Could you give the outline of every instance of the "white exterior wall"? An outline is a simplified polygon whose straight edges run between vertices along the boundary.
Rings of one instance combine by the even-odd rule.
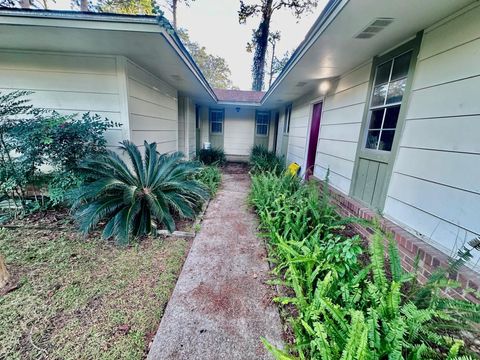
[[[127,59],[128,108],[130,119],[131,138],[134,143],[143,147],[144,140],[157,143],[157,150],[162,153],[178,151],[178,110],[177,91],[172,87],[149,72]]]
[[[226,156],[230,155],[248,157],[253,146],[254,142],[255,114],[255,109],[244,108],[242,107],[238,113],[235,108],[230,107],[226,107],[225,110],[224,135],[224,148]]]
[[[480,103],[479,99],[480,79],[480,7],[479,4],[465,12],[433,26],[425,31],[417,63],[405,124],[393,170],[384,211],[386,216],[406,226],[448,254],[452,254],[465,242],[480,234],[480,222],[478,216],[480,212]],[[478,255],[474,263],[480,260]]]
[[[330,185],[348,195],[352,179],[357,145],[368,91],[368,84],[370,76],[371,61],[341,76],[339,80],[329,94],[323,98],[323,105],[314,171],[314,176],[324,181],[328,169],[330,169]],[[316,92],[293,102],[287,156],[287,163],[296,162],[302,166],[302,174],[306,166],[306,158],[313,104],[322,101],[322,97]]]
[[[63,114],[71,114],[76,113],[80,116],[86,112],[96,113],[122,126],[107,130],[106,137],[110,146],[117,146],[119,141],[129,138],[128,115],[121,102],[125,95],[123,86],[124,80],[124,75],[121,69],[121,57],[94,55],[72,54],[62,54],[39,52],[26,52],[8,51],[2,50],[0,54],[0,91],[7,93],[16,90],[29,90],[35,92],[30,96],[32,103],[36,106],[56,111]]]
[[[324,180],[328,169],[330,170],[329,179],[331,185],[345,194],[349,193],[352,182],[356,151],[366,102],[368,94],[368,86],[372,64],[369,62],[342,76],[332,93],[327,96],[324,101],[317,150],[314,173],[317,178]]]
[[[196,149],[195,122],[195,105],[191,99],[187,97],[180,96],[178,100],[178,150],[184,153],[187,159],[191,159],[195,157]]]

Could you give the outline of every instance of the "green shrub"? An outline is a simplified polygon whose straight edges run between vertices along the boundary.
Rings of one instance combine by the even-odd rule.
[[[158,224],[163,224],[171,232],[175,230],[174,214],[191,219],[195,218],[195,208],[208,197],[208,192],[204,185],[193,179],[200,170],[200,165],[194,162],[182,161],[183,154],[179,153],[158,155],[155,143],[149,144],[145,141],[145,157],[143,158],[138,148],[132,143],[124,141],[121,147],[130,160],[128,165],[116,152],[110,151],[106,154],[86,161],[81,167],[95,181],[88,181],[71,194],[75,200],[72,210],[82,232],[86,234],[97,226],[100,222],[105,221],[105,225],[102,236],[106,238],[114,237],[119,244],[127,244],[131,238],[154,233]]]
[[[211,196],[215,195],[221,182],[222,178],[220,170],[216,165],[212,165],[210,166],[205,166],[196,174],[195,178],[200,182],[206,186],[209,190]]]
[[[105,131],[115,124],[97,115],[84,114],[80,119],[75,115],[61,115],[57,113],[34,107],[28,98],[32,93],[27,91],[15,91],[7,94],[0,93],[0,196],[15,203],[17,208],[26,211],[39,208],[38,201],[31,199],[31,195],[27,195],[27,188],[34,188],[37,198],[43,199],[42,192],[39,188],[44,185],[45,174],[41,170],[47,167],[52,171],[49,177],[54,179],[49,188],[53,200],[51,204],[56,205],[63,201],[65,192],[71,184],[78,184],[83,177],[77,170],[78,163],[87,157],[104,153],[106,149]],[[49,201],[43,201],[41,205],[49,205]]]
[[[201,162],[205,165],[217,165],[219,166],[223,165],[226,161],[224,150],[220,148],[213,148],[209,149],[201,149],[198,154],[198,160]]]
[[[257,145],[252,148],[249,160],[250,167],[251,173],[272,172],[276,174],[281,174],[284,170],[284,164],[283,159],[279,157],[272,151],[268,151],[265,147],[260,145]]]
[[[373,237],[368,251],[369,261],[359,256],[362,252],[359,236],[349,237],[344,235],[344,224],[355,219],[340,219],[329,202],[327,193],[320,194],[314,184],[301,185],[297,179],[289,176],[278,177],[271,173],[253,175],[250,199],[259,216],[268,240],[269,255],[275,264],[276,282],[289,288],[292,295],[277,297],[275,301],[295,308],[290,321],[295,338],[295,347],[288,353],[275,349],[264,340],[267,346],[277,358],[292,359],[297,355],[301,359],[453,359],[461,355],[471,355],[461,339],[462,331],[477,332],[480,321],[480,306],[464,301],[446,299],[441,296],[442,290],[459,286],[448,279],[447,274],[458,269],[471,255],[472,249],[464,249],[448,269],[442,269],[432,275],[425,285],[420,284],[414,274],[405,273],[402,269],[397,247],[393,239],[389,238],[387,251],[389,261],[385,262],[384,234],[377,230]]]

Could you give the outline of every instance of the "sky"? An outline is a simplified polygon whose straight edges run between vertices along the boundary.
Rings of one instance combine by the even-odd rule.
[[[182,3],[177,11],[177,20],[178,26],[187,29],[191,40],[195,41],[206,48],[209,53],[225,58],[232,72],[231,77],[233,84],[243,90],[251,89],[252,80],[251,75],[251,68],[253,53],[246,52],[246,45],[251,40],[252,30],[258,26],[259,18],[250,18],[246,24],[239,24],[238,20],[239,0],[194,0],[188,7]],[[327,0],[319,0],[317,8],[310,14],[306,14],[299,20],[287,9],[280,10],[273,15],[271,25],[271,31],[281,31],[281,39],[278,43],[276,52],[279,56],[288,51],[292,51],[299,45],[327,2]],[[51,9],[71,9],[70,0],[56,0],[56,3],[51,5]],[[247,0],[246,3],[259,2],[259,0]],[[170,19],[171,13],[165,12],[165,16]]]

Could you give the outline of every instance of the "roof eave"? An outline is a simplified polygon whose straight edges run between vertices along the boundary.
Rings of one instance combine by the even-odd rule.
[[[275,90],[286,76],[314,43],[321,34],[325,28],[334,18],[335,12],[343,2],[343,6],[350,0],[329,0],[325,7],[303,40],[294,52],[280,73],[269,88],[261,100],[261,103],[264,104],[268,98]]]

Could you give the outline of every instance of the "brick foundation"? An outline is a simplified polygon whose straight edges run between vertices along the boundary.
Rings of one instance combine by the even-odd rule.
[[[402,259],[402,265],[405,271],[412,271],[415,258],[418,253],[419,259],[419,280],[424,283],[428,277],[438,266],[447,266],[449,259],[447,255],[395,224],[389,220],[382,217],[371,209],[366,207],[359,202],[345,195],[333,188],[329,187],[331,201],[338,209],[340,214],[344,216],[353,216],[368,220],[377,218],[381,227],[384,231],[393,235],[398,245],[399,252]],[[469,293],[462,291],[467,288],[478,291],[480,288],[480,275],[467,267],[463,267],[459,273],[449,274],[450,278],[461,283],[462,288],[454,289],[448,295],[458,298],[459,297],[473,302],[480,303],[480,300]],[[358,224],[353,224],[354,228],[363,236],[368,239],[374,231],[372,228]],[[320,181],[320,187],[324,183]]]

